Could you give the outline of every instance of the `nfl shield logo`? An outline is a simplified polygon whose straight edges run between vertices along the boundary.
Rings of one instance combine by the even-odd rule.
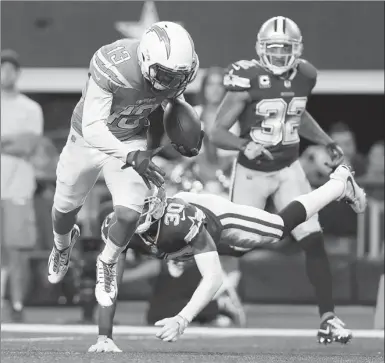
[[[259,87],[262,88],[270,88],[271,86],[271,84],[270,79],[268,75],[261,75],[263,76],[259,76]]]
[[[284,86],[287,88],[291,88],[291,81],[289,80],[285,80],[284,82]]]

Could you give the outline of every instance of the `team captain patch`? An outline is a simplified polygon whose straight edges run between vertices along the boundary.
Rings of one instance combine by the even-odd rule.
[[[271,84],[270,79],[268,75],[262,75],[260,76],[259,77],[259,87],[262,88],[270,88],[271,86]]]

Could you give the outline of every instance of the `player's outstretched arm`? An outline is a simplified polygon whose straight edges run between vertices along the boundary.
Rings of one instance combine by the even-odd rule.
[[[228,91],[225,96],[217,112],[216,119],[210,135],[209,136],[214,145],[225,150],[237,150],[243,152],[248,159],[252,160],[262,154],[265,156],[272,161],[273,157],[271,154],[264,146],[249,140],[240,138],[228,130],[235,124],[239,117],[250,100],[250,94],[246,91]]]
[[[325,146],[327,151],[331,157],[332,163],[328,164],[332,169],[336,167],[342,163],[344,159],[344,155],[343,151],[330,137],[321,127],[313,117],[312,117],[306,109],[301,118],[301,123],[299,131],[299,135],[315,143]]]
[[[198,268],[202,275],[202,279],[189,302],[178,315],[171,318],[162,319],[154,324],[163,328],[155,335],[164,341],[175,342],[179,336],[183,334],[188,325],[193,319],[213,298],[223,282],[223,273],[216,247],[211,237],[204,227],[193,243],[194,257]]]
[[[236,122],[246,106],[250,99],[249,93],[247,91],[239,92],[228,91],[218,109],[214,125],[209,136],[214,145],[225,150],[235,150],[242,151],[247,144],[248,140],[240,138],[229,131],[230,129]]]
[[[323,145],[325,146],[333,142],[329,135],[325,132],[317,122],[310,114],[306,109],[301,118],[301,122],[299,132],[301,136],[317,144]]]

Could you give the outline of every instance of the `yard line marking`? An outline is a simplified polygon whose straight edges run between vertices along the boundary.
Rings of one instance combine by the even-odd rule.
[[[184,335],[191,336],[220,337],[230,337],[234,336],[239,337],[315,337],[317,331],[312,329],[281,329],[259,328],[222,328],[200,327],[190,327],[185,331]],[[98,334],[98,329],[96,325],[69,325],[47,324],[11,324],[2,324],[1,328],[1,332],[27,333],[37,333],[44,334],[48,333],[59,334],[77,334],[81,335]],[[114,335],[151,335],[156,334],[160,329],[156,327],[140,326],[125,326],[124,325],[114,327]],[[353,331],[353,337],[358,338],[380,338],[384,339],[384,330],[368,330],[358,329]]]
[[[25,337],[17,338],[1,338],[1,342],[28,342],[51,341],[64,341],[73,340],[77,340],[80,338],[65,336],[67,337],[45,337],[23,338]]]

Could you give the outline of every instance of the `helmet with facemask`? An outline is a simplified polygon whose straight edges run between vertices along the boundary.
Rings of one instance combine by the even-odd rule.
[[[167,206],[165,189],[162,187],[158,188],[154,186],[150,193],[150,196],[146,197],[144,202],[144,206],[139,222],[139,224],[135,232],[139,235],[148,231],[152,224],[161,219],[165,212],[166,206]]]
[[[256,50],[260,60],[261,64],[275,75],[281,75],[296,66],[303,50],[302,36],[299,28],[295,22],[288,18],[280,16],[276,16],[266,21],[261,27],[257,35]]]
[[[199,66],[199,62],[192,39],[188,32],[181,26],[172,22],[159,22],[154,24],[147,30],[141,39],[137,50],[139,63],[143,76],[151,85],[154,91],[172,90],[176,91],[185,89],[196,77]]]

